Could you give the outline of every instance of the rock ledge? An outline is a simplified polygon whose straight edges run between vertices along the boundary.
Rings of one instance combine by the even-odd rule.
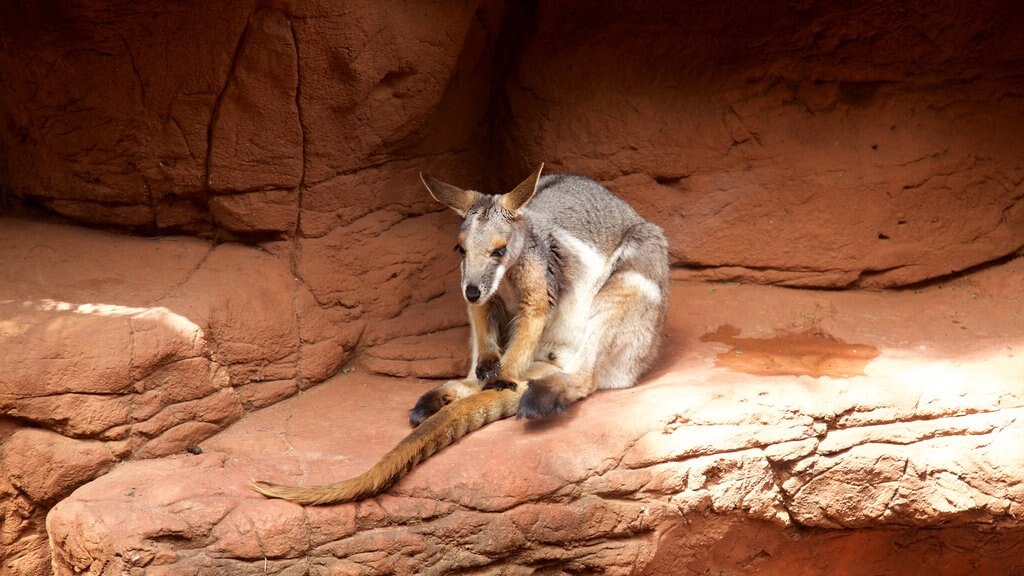
[[[1018,259],[998,268],[914,292],[808,292],[781,288],[676,282],[664,360],[643,384],[631,390],[599,393],[548,425],[506,420],[487,427],[425,462],[385,495],[354,504],[310,509],[260,498],[245,487],[250,478],[315,484],[359,473],[407,432],[404,414],[419,393],[434,383],[368,376],[359,369],[255,414],[203,443],[204,454],[128,463],[82,488],[52,509],[47,522],[58,573],[237,574],[515,574],[550,573],[661,574],[721,572],[739,574],[838,573],[1005,574],[1024,569],[1020,546],[1024,530],[1024,441],[1024,346],[1019,329],[1024,299],[1016,288],[1024,277],[1024,261]],[[881,353],[856,377],[754,376],[726,368],[727,355],[744,353],[699,338],[727,324],[738,327],[744,336],[765,338],[812,329],[840,340],[876,346]]]

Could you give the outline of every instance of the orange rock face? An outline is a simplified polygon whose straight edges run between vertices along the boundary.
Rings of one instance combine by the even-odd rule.
[[[667,230],[675,262],[698,267],[706,277],[802,286],[899,286],[941,276],[1020,250],[1024,233],[1024,207],[1021,203],[1020,135],[1024,118],[1019,68],[1010,62],[1024,54],[1024,41],[993,20],[1024,22],[1021,8],[988,1],[968,16],[941,2],[917,9],[879,2],[846,10],[818,3],[733,5],[710,9],[698,3],[668,3],[640,11],[630,4],[543,2],[506,82],[508,130],[502,132],[511,173],[522,173],[539,161],[600,177]]]
[[[426,169],[456,181],[500,192],[543,160],[552,170],[577,171],[607,182],[670,233],[674,261],[710,277],[816,287],[899,286],[943,276],[1012,254],[1024,245],[1021,150],[1024,121],[1019,64],[1024,55],[1021,8],[998,0],[982,1],[965,14],[954,1],[912,8],[883,2],[847,7],[814,4],[705,7],[698,3],[647,3],[644,9],[613,2],[545,2],[533,8],[491,0],[453,6],[385,7],[372,2],[347,3],[344,11],[297,0],[257,8],[255,2],[224,5],[133,3],[131,10],[97,9],[88,2],[4,7],[0,67],[7,79],[0,132],[7,165],[0,182],[7,195],[83,222],[154,232],[220,233],[257,241],[289,237],[302,274],[321,304],[385,315],[425,296],[410,289],[418,265],[432,278],[450,272],[452,261],[423,249],[368,268],[354,251],[405,251],[438,243],[432,205],[420,191],[415,173]],[[379,271],[385,306],[338,292],[336,273],[357,276]]]

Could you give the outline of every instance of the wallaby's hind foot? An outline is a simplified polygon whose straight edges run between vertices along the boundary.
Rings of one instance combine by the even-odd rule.
[[[417,427],[425,420],[445,406],[453,402],[456,398],[448,392],[444,391],[439,388],[435,388],[423,394],[418,400],[410,412],[410,423],[413,427]]]
[[[516,414],[517,418],[540,419],[556,414],[563,414],[572,403],[585,397],[593,391],[592,380],[579,375],[572,375],[561,372],[554,372],[543,377],[531,380],[525,393],[521,399],[519,407]]]
[[[569,407],[570,403],[564,394],[554,389],[544,381],[532,381],[520,402],[516,415],[517,418],[540,419],[556,414],[561,414]]]

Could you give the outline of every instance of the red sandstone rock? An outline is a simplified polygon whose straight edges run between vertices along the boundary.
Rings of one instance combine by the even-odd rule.
[[[1024,569],[1014,544],[1021,537],[1024,506],[1019,453],[1023,405],[1020,317],[1024,315],[1024,294],[1010,288],[1024,280],[1024,260],[1018,260],[956,281],[910,292],[813,292],[767,287],[675,282],[663,361],[634,389],[596,393],[551,423],[496,422],[422,463],[384,495],[353,504],[308,509],[256,496],[245,487],[252,478],[306,484],[340,479],[362,471],[408,432],[406,413],[419,394],[435,383],[381,379],[356,371],[253,415],[202,444],[205,454],[129,463],[79,489],[53,509],[47,521],[59,574],[93,570],[115,572],[135,567],[159,574],[214,572],[225,574],[310,572],[351,573],[535,573],[540,568],[615,574],[674,574],[690,570],[745,574],[905,572],[912,564],[931,574],[1005,574]],[[847,342],[873,345],[881,350],[858,377],[760,376],[733,371],[714,362],[730,347],[699,339],[723,325],[734,325],[748,338],[815,329]]]
[[[121,460],[179,453],[238,420],[247,409],[266,406],[326,377],[345,360],[353,345],[339,329],[321,319],[311,294],[293,277],[286,262],[253,249],[226,244],[216,246],[186,238],[141,239],[13,219],[0,219],[0,258],[6,270],[0,281],[0,404],[10,429],[0,436],[3,457],[0,511],[4,528],[0,572],[41,573],[47,563],[41,523],[50,505]]]
[[[103,442],[91,440],[76,440],[45,430],[22,427],[3,443],[3,460],[7,475],[14,487],[21,491],[33,501],[42,504],[50,504],[67,495],[74,489],[108,469],[116,460],[119,454]]]
[[[468,373],[468,360],[466,356],[466,349],[470,338],[468,329],[461,328],[428,333],[424,336],[411,336],[397,338],[370,349],[360,358],[360,364],[374,373],[400,377],[416,376],[426,378],[462,378]]]
[[[354,258],[348,246],[386,253],[397,240],[363,244],[409,218],[408,229],[433,209],[415,178],[417,170],[441,170],[447,179],[498,191],[544,160],[551,170],[574,170],[605,181],[668,231],[675,263],[694,266],[703,278],[820,287],[909,285],[1012,255],[1024,246],[1021,150],[1024,124],[1017,64],[1024,55],[1024,13],[994,0],[974,5],[967,15],[952,1],[917,9],[883,2],[848,7],[776,4],[713,11],[695,3],[650,4],[641,9],[616,3],[547,2],[533,10],[495,0],[455,6],[384,7],[372,2],[347,3],[345,9],[299,1],[213,6],[191,1],[176,8],[139,3],[130,10],[95,10],[88,1],[55,12],[31,5],[6,8],[0,31],[8,40],[0,65],[8,81],[0,139],[12,160],[1,184],[13,194],[83,222],[156,230],[210,231],[214,227],[259,238],[298,235],[294,256],[322,305],[347,307],[323,275]],[[400,280],[382,290],[384,315],[429,298]],[[405,262],[435,278],[451,272],[448,264],[432,253],[412,252]],[[432,222],[418,240],[432,246],[437,236]]]
[[[1005,78],[1021,79],[1013,62],[1024,54],[1024,42],[990,28],[992,17],[1024,25],[1024,13],[996,2],[985,3],[968,18],[939,3],[917,12],[902,5],[877,3],[870,9],[764,3],[739,9],[710,10],[698,3],[673,3],[641,10],[627,4],[607,2],[581,9],[570,1],[538,4],[535,26],[521,46],[506,88],[510,106],[503,150],[511,161],[502,174],[510,183],[542,160],[552,169],[581,172],[602,179],[666,229],[674,261],[699,267],[704,278],[806,286],[898,286],[942,276],[1019,251],[1024,244],[1024,211],[1019,136],[1024,130],[1024,104]],[[955,27],[935,43],[917,41]]]
[[[300,121],[297,98],[298,66],[297,46],[289,19],[281,11],[257,11],[249,20],[236,48],[231,74],[215,108],[212,121],[207,186],[216,191],[249,191],[270,188],[297,188],[302,178],[303,158],[295,152],[303,147],[303,131]],[[292,230],[288,225],[283,230]]]
[[[255,232],[259,233],[272,232],[290,233],[295,229],[297,217],[296,192],[288,190],[272,190],[218,196],[210,200],[209,205],[212,217],[219,225],[236,232]]]

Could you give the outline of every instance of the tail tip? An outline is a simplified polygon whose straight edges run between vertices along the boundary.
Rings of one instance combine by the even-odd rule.
[[[269,498],[280,498],[281,496],[277,493],[276,486],[272,484],[260,481],[249,481],[249,487],[254,491]]]

